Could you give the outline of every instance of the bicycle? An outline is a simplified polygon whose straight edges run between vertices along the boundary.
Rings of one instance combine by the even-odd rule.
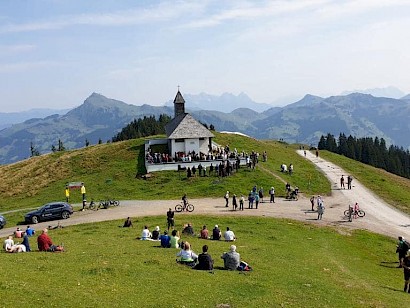
[[[348,207],[350,208],[344,211],[344,216],[348,218],[351,223],[352,219],[353,218],[361,217],[359,218],[361,218],[365,216],[365,212],[363,210],[359,209],[358,209],[355,211],[352,207]]]
[[[193,205],[189,203],[188,203],[185,205],[182,201],[181,203],[176,205],[175,207],[175,211],[178,212],[186,211],[190,212],[194,211],[194,205]]]
[[[91,203],[93,203],[93,207],[92,208],[90,203],[90,210],[91,209],[98,210],[100,207],[106,209],[111,205],[114,206],[119,206],[120,204],[120,202],[116,200],[101,200],[98,205],[98,206],[92,201]]]

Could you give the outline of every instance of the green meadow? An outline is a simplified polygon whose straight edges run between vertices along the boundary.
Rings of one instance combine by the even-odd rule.
[[[254,269],[250,272],[226,271],[221,269],[223,262],[220,255],[229,249],[230,242],[205,240],[194,237],[181,237],[191,243],[195,252],[200,253],[202,245],[207,244],[215,266],[214,272],[197,271],[176,263],[177,249],[158,248],[159,242],[136,240],[146,223],[152,229],[157,225],[164,229],[164,217],[139,217],[133,219],[134,228],[121,228],[122,221],[115,221],[74,226],[49,231],[54,243],[64,242],[66,251],[62,253],[44,253],[36,251],[24,254],[0,254],[3,276],[0,282],[0,290],[2,294],[2,307],[28,306],[33,307],[260,307],[400,307],[409,300],[410,295],[402,292],[402,270],[397,268],[394,242],[388,238],[363,231],[344,232],[289,220],[263,218],[201,216],[176,216],[178,230],[189,219],[197,233],[204,223],[211,229],[217,223],[223,230],[228,226],[234,231],[238,239],[235,243],[242,259],[248,262]],[[36,247],[35,238],[31,238],[31,246]]]
[[[13,254],[0,253],[3,274],[0,283],[1,306],[58,307],[276,307],[401,307],[408,301],[410,294],[403,294],[403,273],[397,266],[394,239],[362,231],[352,231],[344,228],[318,227],[313,224],[265,217],[199,216],[190,214],[176,217],[178,229],[185,223],[192,222],[196,231],[206,224],[210,230],[216,223],[224,230],[228,225],[238,237],[236,244],[243,260],[248,261],[254,270],[246,273],[222,270],[221,254],[229,249],[229,243],[203,240],[196,238],[183,238],[191,243],[195,252],[200,254],[202,245],[207,244],[216,265],[212,273],[193,270],[175,263],[177,250],[159,248],[157,242],[136,240],[146,223],[152,229],[157,225],[164,229],[165,217],[133,217],[134,228],[119,228],[123,221],[114,221],[71,226],[49,232],[55,244],[65,243],[65,253],[41,253],[37,251],[36,237],[30,239],[33,253]],[[45,155],[14,164],[0,167],[3,178],[0,182],[1,205],[0,212],[7,212],[8,228],[18,224],[27,210],[50,201],[65,199],[64,190],[66,183],[80,181],[86,184],[88,198],[97,200],[109,198],[123,200],[179,199],[184,192],[191,198],[210,197],[222,197],[226,190],[239,194],[246,194],[254,185],[263,186],[266,194],[270,186],[275,186],[277,197],[283,197],[285,182],[299,187],[303,194],[330,194],[330,184],[321,172],[304,158],[294,152],[299,146],[273,141],[261,141],[241,136],[216,133],[215,141],[223,146],[227,145],[241,152],[268,152],[268,162],[260,162],[255,172],[243,167],[233,176],[222,178],[215,176],[187,178],[186,174],[173,171],[155,173],[147,181],[141,177],[145,172],[143,164],[144,140],[140,139],[110,144],[95,145],[86,148]],[[321,156],[335,162],[383,198],[406,211],[410,198],[409,181],[330,153],[321,152]],[[280,172],[281,163],[293,164],[296,170],[292,176]],[[71,203],[81,203],[79,191],[72,191]]]

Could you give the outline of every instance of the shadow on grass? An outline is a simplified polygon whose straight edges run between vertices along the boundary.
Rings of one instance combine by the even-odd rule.
[[[397,265],[398,264],[400,263],[397,261],[381,261],[379,265],[379,266],[389,268],[398,268]]]
[[[391,291],[393,291],[403,293],[403,290],[402,289],[398,289],[388,286],[382,286],[380,287]]]

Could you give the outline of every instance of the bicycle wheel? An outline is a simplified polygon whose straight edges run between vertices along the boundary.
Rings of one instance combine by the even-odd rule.
[[[114,206],[119,206],[120,202],[116,200],[113,201]]]
[[[183,208],[184,207],[180,204],[177,204],[175,207],[175,211],[178,212],[182,212]]]
[[[357,214],[359,217],[364,217],[365,216],[365,212],[363,210],[359,210],[358,209]]]
[[[92,201],[89,206],[90,211],[91,210],[95,210],[96,208],[96,206],[94,202]]]
[[[349,210],[345,210],[344,212],[344,216],[349,217]]]
[[[186,208],[187,211],[190,212],[194,211],[194,206],[192,204],[188,204]]]

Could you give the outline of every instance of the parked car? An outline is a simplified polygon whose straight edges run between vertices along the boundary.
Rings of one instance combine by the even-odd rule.
[[[2,229],[6,224],[6,220],[4,216],[2,215],[0,215],[0,229]]]
[[[69,203],[65,202],[52,202],[44,205],[38,209],[30,212],[25,215],[25,219],[26,223],[31,223],[35,224],[41,221],[56,219],[65,219],[69,218],[72,213],[73,215],[73,208]]]

